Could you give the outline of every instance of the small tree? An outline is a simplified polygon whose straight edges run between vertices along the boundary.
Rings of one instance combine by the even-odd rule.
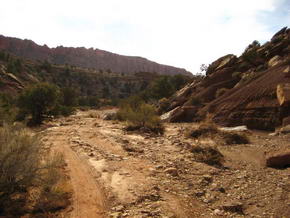
[[[41,124],[43,120],[45,115],[48,115],[49,111],[50,110],[54,107],[57,101],[58,95],[58,90],[56,86],[50,84],[44,83],[40,83],[36,85],[28,88],[23,91],[18,100],[18,104],[20,108],[24,110],[28,113],[32,115],[32,123],[35,124]]]
[[[207,71],[209,67],[209,65],[203,64],[201,64],[200,68],[200,72],[203,73],[203,72],[207,72]]]

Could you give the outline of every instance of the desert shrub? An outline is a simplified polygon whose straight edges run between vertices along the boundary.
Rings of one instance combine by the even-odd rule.
[[[204,137],[205,137],[217,134],[219,130],[218,129],[215,124],[211,123],[201,123],[198,128],[194,128],[194,129],[187,130],[186,135],[187,137],[198,138],[203,136]]]
[[[153,106],[143,103],[137,109],[133,111],[134,110],[129,109],[126,114],[126,119],[129,123],[126,129],[129,130],[136,130],[140,129],[145,131],[149,131],[155,133],[162,134],[164,130],[163,126],[160,120],[159,116],[157,116],[156,112]]]
[[[10,126],[6,125],[0,128],[0,179],[0,215],[19,217],[25,213],[31,212],[31,205],[35,211],[37,203],[35,205],[31,203],[31,201],[40,202],[45,198],[40,193],[54,193],[57,184],[60,182],[61,174],[56,175],[56,174],[61,166],[62,168],[64,163],[61,155],[49,155],[45,154],[43,158],[43,151],[41,148],[40,140],[36,136],[32,136],[23,126],[19,125]],[[65,201],[64,195],[59,195]],[[30,209],[26,209],[28,204]]]
[[[26,88],[20,96],[18,100],[18,104],[21,109],[32,115],[32,124],[41,124],[44,119],[46,115],[49,115],[49,111],[53,109],[56,105],[59,93],[59,92],[56,86],[46,83],[40,83],[36,85],[31,87]]]
[[[226,92],[230,89],[225,88],[222,88],[218,89],[215,95],[216,97],[217,98],[223,95],[224,93],[225,95],[225,91]]]
[[[45,214],[51,212],[59,210],[64,209],[70,204],[70,198],[71,188],[69,183],[67,182],[68,178],[64,177],[63,173],[60,169],[65,165],[63,158],[63,156],[59,154],[56,154],[50,158],[52,159],[46,160],[46,167],[42,171],[40,176],[41,180],[41,184],[39,184],[39,188],[38,193],[34,200],[34,212],[41,212]]]
[[[218,167],[222,166],[224,161],[224,157],[218,149],[214,147],[209,147],[196,146],[192,147],[191,151],[194,156],[194,159],[195,161],[205,163],[212,166],[218,166]]]
[[[147,131],[155,133],[162,134],[164,130],[164,128],[158,115],[154,107],[151,105],[145,103],[138,97],[134,97],[127,100],[121,104],[121,107],[117,114],[117,118],[122,121],[127,121],[128,123],[126,130],[130,131],[133,130],[140,130]]]
[[[188,129],[185,134],[187,137],[194,138],[207,137],[217,140],[215,141],[219,140],[219,142],[227,145],[234,144],[246,144],[250,143],[250,141],[246,134],[239,132],[231,132],[219,130],[217,126],[213,123],[209,121],[207,121],[202,123],[197,127],[192,129]]]
[[[248,137],[247,136],[247,135],[241,133],[231,132],[221,132],[220,134],[222,139],[223,139],[226,144],[248,144],[250,141]]]
[[[13,209],[15,217],[16,216],[23,211],[20,209],[23,207],[24,201],[22,197],[16,198],[17,194],[27,192],[29,187],[31,187],[35,184],[40,162],[40,147],[38,141],[35,137],[31,137],[26,130],[22,129],[15,129],[15,127],[4,125],[4,127],[0,128],[0,171],[1,169],[0,178],[0,207],[1,209],[0,214],[5,214]],[[14,205],[15,201],[17,206],[11,208],[10,205]]]
[[[13,129],[13,127],[5,125],[4,127],[0,128],[0,145],[1,143],[0,152],[0,167],[1,171],[0,180],[0,188],[1,192],[0,197],[0,204],[2,205],[9,198],[11,194],[23,191],[32,185],[36,177],[36,173],[39,166],[39,157],[40,147],[38,141],[35,137],[31,137],[25,129],[17,131]]]

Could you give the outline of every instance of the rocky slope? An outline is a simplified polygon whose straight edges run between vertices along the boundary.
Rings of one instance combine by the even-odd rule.
[[[245,125],[251,128],[272,130],[281,125],[284,119],[289,116],[289,107],[287,104],[280,106],[278,99],[277,101],[276,90],[278,85],[290,83],[290,29],[285,27],[275,34],[270,41],[261,46],[256,40],[251,44],[248,47],[240,57],[230,54],[220,58],[208,66],[206,76],[202,81],[193,83],[185,87],[168,100],[166,110],[168,113],[163,115],[164,120],[175,122],[184,121],[196,121],[204,119],[207,115],[211,116],[215,122],[226,126]]]
[[[110,70],[114,72],[120,73],[153,72],[166,75],[172,75],[181,74],[191,76],[191,73],[183,69],[156,63],[140,57],[126,56],[120,55],[105,51],[91,48],[87,49],[83,47],[76,48],[59,46],[55,48],[50,48],[45,45],[43,46],[38,45],[30,40],[23,40],[15,38],[7,37],[0,35],[0,50],[7,51],[15,55],[29,59],[42,61],[46,60],[55,64],[66,64],[86,68],[93,68],[97,70]]]

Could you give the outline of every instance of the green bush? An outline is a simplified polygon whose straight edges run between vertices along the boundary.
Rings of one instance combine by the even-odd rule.
[[[57,87],[53,85],[46,83],[39,83],[34,86],[26,88],[20,96],[19,95],[18,104],[19,108],[27,112],[27,113],[32,115],[32,124],[41,124],[45,117],[45,116],[49,115],[49,111],[53,109],[55,106],[57,102],[59,94],[59,91]]]
[[[141,130],[147,132],[151,132],[159,134],[163,134],[164,130],[164,128],[158,115],[154,107],[151,105],[144,103],[141,99],[137,97],[134,97],[127,100],[121,104],[121,107],[117,114],[117,118],[120,120],[124,121],[128,121],[128,126],[127,124],[126,130],[130,131],[133,130]]]

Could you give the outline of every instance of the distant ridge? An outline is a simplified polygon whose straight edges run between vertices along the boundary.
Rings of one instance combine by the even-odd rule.
[[[180,74],[189,76],[193,75],[185,69],[159,64],[141,57],[127,56],[120,55],[98,49],[79,47],[77,48],[60,46],[55,48],[49,48],[47,45],[41,46],[30,40],[7,37],[0,35],[0,50],[3,50],[24,58],[43,61],[46,60],[55,64],[66,64],[86,68],[93,68],[97,70],[110,70],[117,73],[125,73],[148,72],[155,72],[164,75],[173,75]]]

